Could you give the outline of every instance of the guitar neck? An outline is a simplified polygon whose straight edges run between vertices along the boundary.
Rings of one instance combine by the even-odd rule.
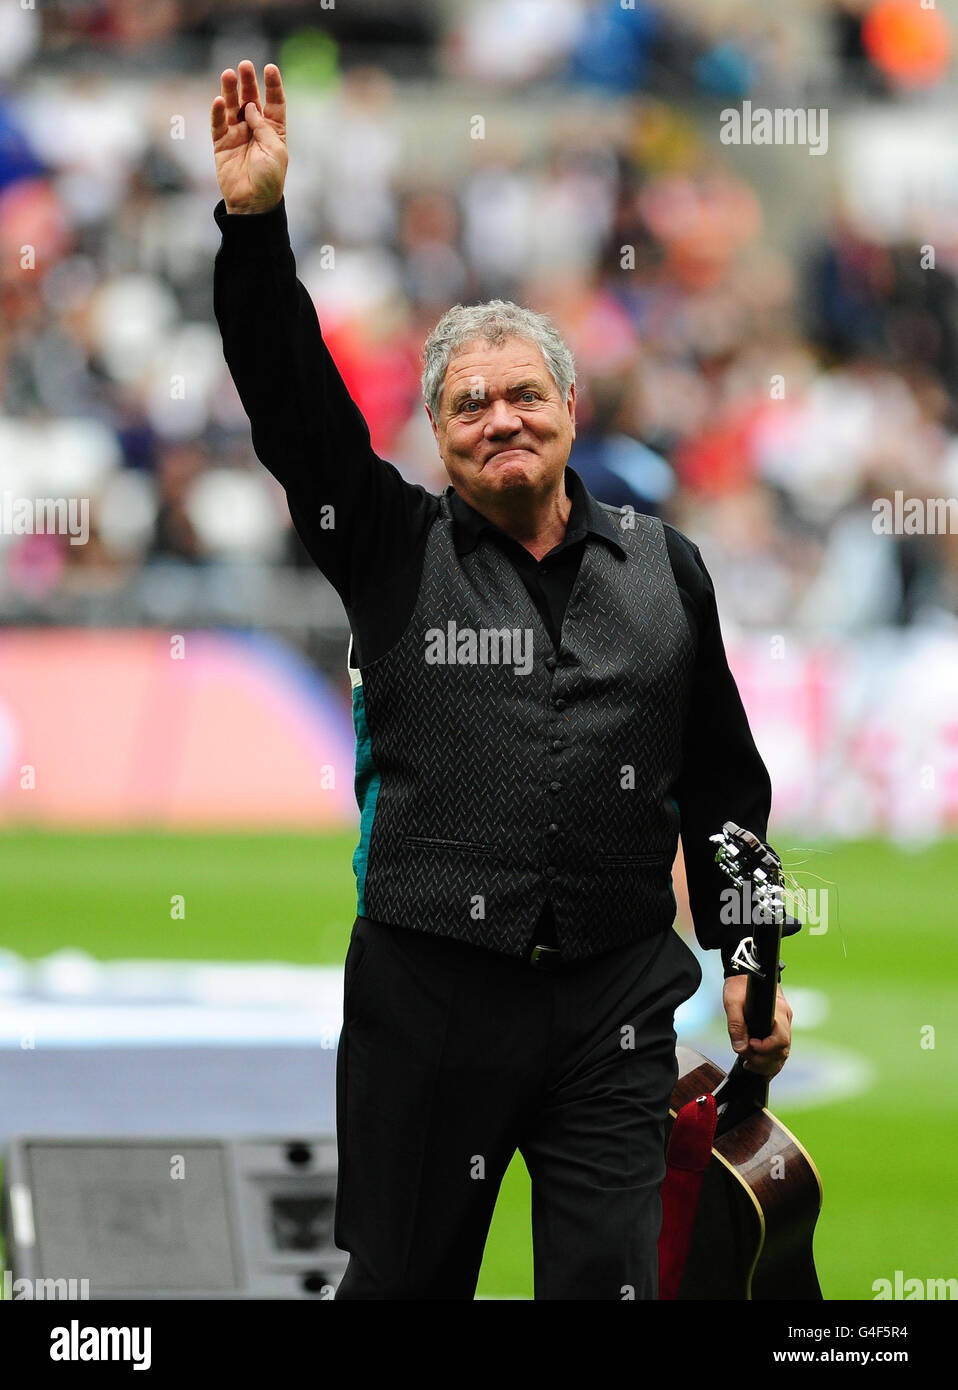
[[[777,998],[782,930],[782,920],[765,922],[756,926],[753,933],[754,953],[760,973],[750,973],[747,981],[744,1014],[748,1037],[765,1039],[773,1031]],[[723,1082],[716,1088],[714,1095],[719,1108],[716,1135],[721,1135],[755,1110],[767,1107],[769,1095],[769,1079],[759,1074],[745,1069],[740,1055]],[[783,920],[783,912],[779,911],[776,916]]]
[[[781,922],[770,922],[756,927],[753,936],[755,951],[761,974],[750,974],[747,982],[744,1015],[749,1037],[764,1039],[773,1032],[777,997],[782,928]],[[744,1076],[749,1078],[749,1089],[757,1105],[767,1106],[769,1084],[766,1078],[745,1071]]]

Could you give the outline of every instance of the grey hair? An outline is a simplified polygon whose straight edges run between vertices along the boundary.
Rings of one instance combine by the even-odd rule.
[[[520,338],[534,343],[540,350],[557,387],[563,404],[567,401],[569,390],[575,379],[574,356],[554,324],[546,315],[501,299],[470,305],[456,304],[444,313],[428,336],[423,348],[422,394],[433,416],[438,419],[440,397],[451,357],[470,342],[479,338],[498,348],[510,338]]]

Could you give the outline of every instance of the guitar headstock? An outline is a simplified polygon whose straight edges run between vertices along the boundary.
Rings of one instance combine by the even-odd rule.
[[[798,929],[798,924],[786,924],[784,895],[785,879],[781,862],[774,850],[751,832],[730,821],[724,824],[721,833],[708,837],[718,846],[715,856],[716,863],[735,886],[745,891],[746,920],[757,926],[774,925],[782,927],[782,934],[787,935]],[[760,977],[765,973],[753,936],[745,935],[732,959],[736,964]]]
[[[724,824],[721,833],[709,837],[711,842],[719,844],[714,858],[722,870],[738,888],[750,883],[753,897],[757,899],[760,907],[768,911],[771,920],[781,920],[779,915],[784,905],[784,875],[780,859],[774,850],[751,832],[730,821]]]

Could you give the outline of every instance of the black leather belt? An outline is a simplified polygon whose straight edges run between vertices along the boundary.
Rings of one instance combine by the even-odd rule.
[[[534,968],[550,971],[561,969],[563,964],[561,952],[558,948],[539,945],[534,945],[528,958],[529,964]]]

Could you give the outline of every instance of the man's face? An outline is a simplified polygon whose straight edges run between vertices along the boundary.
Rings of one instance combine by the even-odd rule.
[[[531,341],[511,337],[499,348],[479,339],[469,343],[450,359],[440,399],[438,420],[426,407],[452,486],[467,501],[481,511],[481,504],[521,490],[543,497],[559,487],[575,435],[575,389],[571,386],[568,401],[563,402],[539,348]]]

